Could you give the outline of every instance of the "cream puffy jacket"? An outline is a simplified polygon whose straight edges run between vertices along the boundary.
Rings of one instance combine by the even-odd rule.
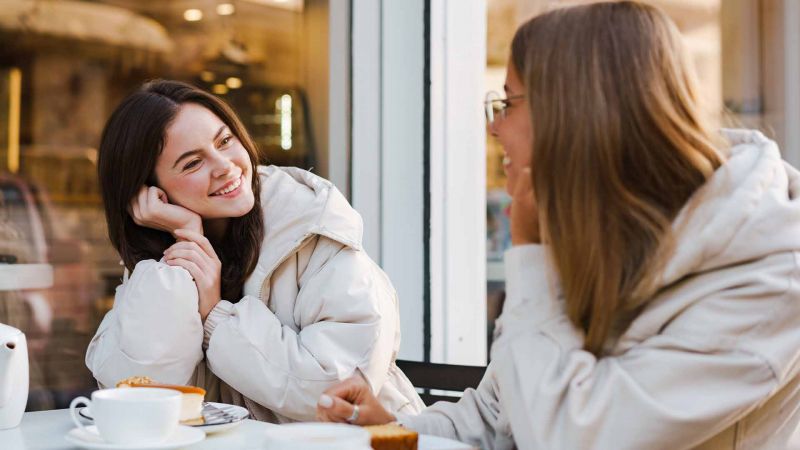
[[[513,247],[506,255],[507,297],[486,375],[477,390],[469,390],[457,404],[438,403],[417,416],[398,415],[401,422],[422,432],[452,437],[486,449],[588,450],[784,449],[800,417],[800,267],[800,173],[782,161],[776,145],[756,131],[728,131],[727,136],[733,145],[729,159],[691,200],[673,224],[679,244],[661,275],[661,289],[614,345],[609,356],[598,359],[582,350],[582,336],[564,315],[557,282],[542,245]]]
[[[244,285],[244,297],[235,303],[223,300],[211,312],[203,326],[199,316],[197,290],[187,270],[151,260],[139,261],[129,279],[117,288],[113,309],[106,315],[87,350],[86,363],[101,386],[114,386],[120,379],[141,374],[163,382],[201,385],[208,391],[207,399],[246,406],[256,419],[277,422],[314,419],[318,396],[329,386],[359,371],[368,381],[384,405],[396,412],[418,412],[423,405],[410,383],[394,363],[400,343],[399,313],[396,294],[388,278],[361,248],[362,220],[330,182],[301,169],[271,167],[258,167],[265,224],[265,234],[257,266]]]

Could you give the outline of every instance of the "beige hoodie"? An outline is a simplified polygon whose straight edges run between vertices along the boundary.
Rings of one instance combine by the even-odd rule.
[[[107,314],[87,350],[86,363],[101,386],[113,386],[117,381],[133,375],[146,375],[161,382],[202,385],[208,392],[206,399],[245,406],[256,419],[277,422],[314,419],[318,396],[334,383],[359,372],[365,376],[384,405],[393,411],[418,412],[423,405],[410,383],[394,363],[401,342],[397,296],[388,278],[361,248],[362,226],[360,217],[331,183],[302,169],[271,167],[258,167],[265,224],[265,234],[257,266],[244,285],[244,297],[235,303],[223,300],[212,310],[203,327],[197,312],[198,293],[187,270],[151,260],[141,261],[117,289],[114,308]]]
[[[542,245],[517,246],[506,253],[507,298],[486,376],[477,390],[469,390],[458,404],[437,403],[418,416],[398,415],[402,423],[423,432],[451,437],[488,449],[693,449],[784,449],[800,417],[800,271],[797,264],[800,247],[800,174],[782,161],[776,145],[756,131],[727,131],[732,146],[730,158],[692,199],[673,224],[679,244],[661,276],[660,290],[614,345],[610,355],[599,360],[582,349],[582,336],[563,314],[558,285]]]

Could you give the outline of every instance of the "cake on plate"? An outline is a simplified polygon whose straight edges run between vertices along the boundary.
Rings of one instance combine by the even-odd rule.
[[[418,437],[418,433],[412,430],[408,429],[396,424],[379,425],[367,426],[363,427],[371,434],[371,445],[374,450],[417,450]]]
[[[180,422],[185,425],[200,425],[204,423],[204,419],[202,413],[204,398],[206,391],[200,387],[159,383],[145,376],[133,376],[118,382],[116,387],[146,387],[172,389],[182,392]]]

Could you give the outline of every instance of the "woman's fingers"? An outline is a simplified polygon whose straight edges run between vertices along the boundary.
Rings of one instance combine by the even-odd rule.
[[[203,282],[214,279],[219,272],[220,265],[219,261],[208,255],[197,243],[190,241],[181,241],[174,244],[164,252],[164,256],[167,261],[174,259],[180,258],[194,262],[205,274],[202,278],[195,277],[196,281],[203,280]]]
[[[219,259],[216,253],[211,244],[205,236],[192,230],[184,229],[175,229],[175,235],[180,238],[190,241],[196,244],[208,255],[217,260]]]
[[[167,261],[174,259],[185,259],[194,263],[205,273],[213,273],[215,266],[208,256],[198,249],[198,250],[185,249],[181,248],[179,249],[170,249],[164,253],[164,256]]]
[[[199,258],[198,262],[202,261],[201,266],[209,271],[210,275],[211,274],[221,271],[221,263],[215,254],[209,255],[197,242],[182,240],[174,244],[164,252],[165,258],[183,256],[195,258]],[[176,235],[180,240],[182,238],[176,234]]]
[[[146,202],[147,188],[143,185],[131,201],[129,213],[130,213],[135,223],[139,225],[144,225],[144,220],[142,210]]]
[[[337,397],[345,400],[351,403],[358,403],[359,399],[363,398],[366,390],[371,393],[370,389],[365,380],[359,376],[352,376],[333,386],[325,390],[324,394],[333,397]]]
[[[394,416],[383,407],[372,392],[370,387],[364,379],[358,376],[354,376],[328,389],[319,397],[317,408],[317,416],[319,420],[335,422],[346,422],[361,425],[371,425],[388,423],[395,420]],[[354,413],[357,407],[358,412]]]
[[[182,267],[187,270],[195,281],[204,280],[205,278],[205,274],[197,264],[193,261],[181,258],[175,258],[173,259],[169,259],[166,261],[168,265]]]
[[[163,205],[169,203],[165,200],[167,199],[166,193],[162,190],[155,186],[151,186],[146,188],[146,201],[147,207],[151,214],[155,215],[155,212],[160,210]]]
[[[528,166],[522,169],[522,170],[515,184],[514,191],[512,195],[514,202],[523,202],[529,205],[533,205],[533,191],[531,170]]]
[[[318,404],[324,415],[327,421],[345,423],[361,424],[362,418],[360,416],[355,420],[349,423],[347,419],[353,417],[355,407],[356,406],[338,397],[334,397],[324,394],[319,399]]]
[[[182,241],[178,241],[169,247],[165,252],[165,253],[177,250],[183,250],[196,252],[202,255],[211,258],[203,248],[195,242],[184,240],[180,240]]]
[[[182,258],[172,258],[167,260],[167,264],[171,266],[179,266],[189,271],[189,272],[195,280],[205,278],[205,272],[193,261],[188,259]]]
[[[138,225],[142,225],[140,209],[138,200],[135,197],[131,202],[129,212],[134,222]]]

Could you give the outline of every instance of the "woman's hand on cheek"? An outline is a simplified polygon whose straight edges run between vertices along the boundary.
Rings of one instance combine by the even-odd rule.
[[[510,222],[512,245],[521,245],[539,243],[541,242],[538,213],[532,184],[531,169],[526,166],[521,172],[513,188],[510,218]]]
[[[174,235],[176,229],[187,229],[202,234],[202,220],[199,215],[183,207],[169,203],[166,193],[162,190],[153,186],[142,186],[138,194],[131,202],[130,213],[135,223],[142,226],[168,232]]]
[[[198,310],[204,322],[210,312],[221,299],[221,263],[208,239],[203,235],[191,230],[177,229],[174,234],[179,240],[164,252],[166,263],[172,266],[180,266],[187,270],[192,276],[197,287],[199,298]]]

